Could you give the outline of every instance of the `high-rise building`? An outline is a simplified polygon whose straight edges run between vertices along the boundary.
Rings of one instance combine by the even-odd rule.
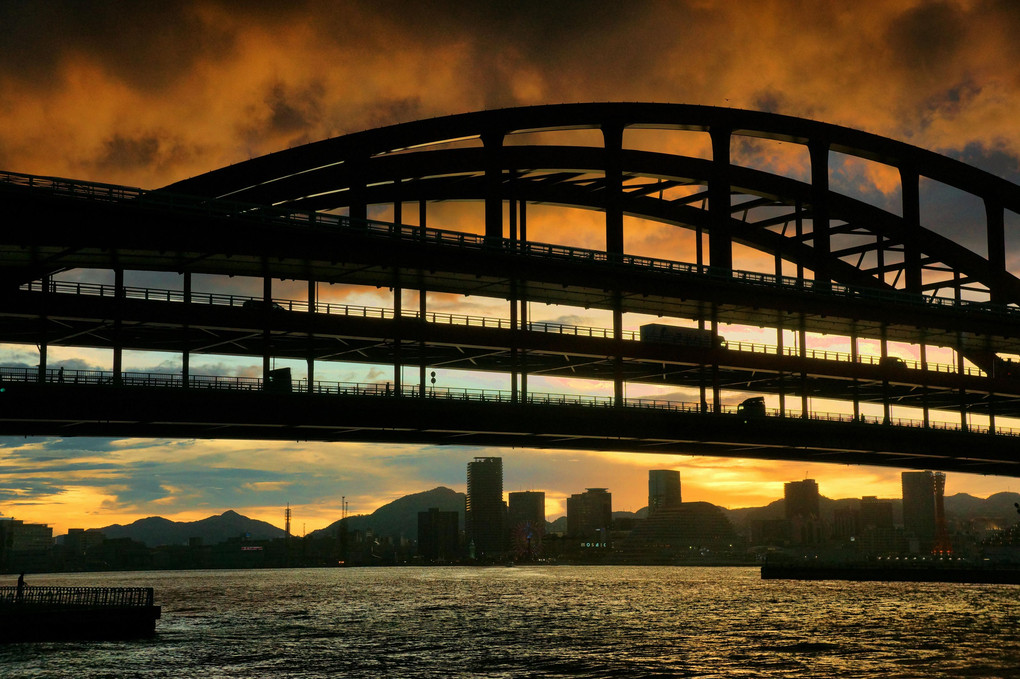
[[[505,505],[503,501],[503,486],[502,459],[498,457],[477,457],[467,464],[467,488],[465,512],[466,537],[469,550],[473,550],[475,558],[486,560],[500,558],[504,551],[505,539]]]
[[[948,555],[952,553],[952,548],[947,526],[945,514],[944,499],[944,494],[946,477],[943,472],[937,472],[934,474],[935,496],[935,535],[933,547],[933,552],[942,555]]]
[[[545,493],[540,491],[522,491],[508,493],[509,519],[509,530],[513,550],[518,558],[528,559],[541,555],[542,538],[544,534],[546,521],[545,514]]]
[[[784,487],[785,516],[790,525],[790,536],[793,544],[816,544],[823,538],[822,524],[820,517],[818,485],[815,480],[806,479],[801,481],[787,482]]]
[[[649,470],[649,484],[648,511],[650,515],[659,509],[679,507],[682,503],[681,496],[681,484],[679,471],[673,470]]]
[[[606,539],[612,520],[612,512],[611,495],[606,488],[588,488],[585,493],[571,495],[567,500],[567,535],[573,537],[590,537]]]
[[[901,473],[902,487],[903,524],[907,539],[912,541],[912,550],[915,544],[918,552],[925,553],[930,552],[935,542],[936,530],[936,497],[935,476],[932,471],[906,471]]]
[[[784,487],[785,515],[788,520],[799,517],[805,519],[816,519],[820,516],[819,505],[819,493],[816,481],[812,479],[806,479],[802,481],[787,482]]]
[[[894,529],[893,510],[892,503],[887,500],[880,500],[875,496],[865,496],[861,499],[860,506],[860,524],[862,529],[870,527],[882,530],[890,530]]]
[[[437,508],[429,508],[428,511],[418,513],[418,554],[424,562],[428,563],[452,561],[459,556],[458,543],[459,528],[458,524],[459,518],[457,511],[442,511]]]

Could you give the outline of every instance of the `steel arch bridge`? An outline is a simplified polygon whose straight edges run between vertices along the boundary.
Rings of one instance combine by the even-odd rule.
[[[1001,423],[1020,414],[1020,381],[1006,357],[1020,354],[1020,281],[1006,269],[1006,214],[1020,212],[1020,186],[950,158],[861,131],[769,113],[687,105],[610,103],[539,106],[478,112],[407,123],[351,134],[252,159],[153,191],[11,174],[0,185],[4,211],[15,226],[0,237],[3,295],[0,305],[0,341],[40,346],[38,370],[8,373],[0,433],[189,436],[421,442],[675,452],[875,464],[1020,475],[1020,440]],[[272,356],[307,360],[307,377],[291,393],[277,393],[268,381],[240,394],[238,383],[190,373],[190,355],[217,352],[261,356],[267,380]],[[980,200],[985,257],[925,226],[921,218],[921,178],[951,186]],[[774,328],[776,346],[692,346],[644,340],[624,326],[631,313],[694,321],[714,335],[725,324]],[[829,179],[831,151],[882,163],[900,176],[901,209],[891,212],[833,190]],[[536,242],[528,237],[528,211],[541,204],[604,212],[605,245],[596,250]],[[733,163],[733,139],[755,137],[805,146],[811,166],[805,181]],[[647,258],[626,252],[625,217],[636,217],[694,232],[694,261]],[[47,366],[46,346],[96,346],[114,351],[111,375],[76,375],[76,385]],[[392,288],[393,308],[336,313],[317,299],[317,282]],[[629,130],[698,130],[710,138],[711,159],[632,148]],[[426,377],[436,366],[498,372],[510,378],[506,394],[434,389]],[[456,318],[428,312],[426,292],[490,297],[507,303],[506,318]],[[393,365],[387,384],[322,386],[313,376],[323,360]],[[529,390],[528,375],[584,377],[613,383],[612,398],[554,397]],[[611,311],[612,326],[593,330],[532,321],[528,302]],[[129,375],[121,367],[124,348],[180,352],[183,367],[177,377]],[[431,227],[428,206],[461,199],[484,204],[484,218],[472,234]],[[262,299],[237,299],[191,288],[193,273],[262,277]],[[699,391],[695,405],[625,398],[627,383],[665,384]],[[124,270],[183,273],[181,290],[142,290],[124,285]],[[731,412],[723,393],[778,396],[779,407],[761,419]],[[113,286],[67,287],[58,272],[77,268],[111,269]],[[807,349],[806,332],[849,337],[850,351],[834,357]],[[735,245],[761,252],[774,264],[768,272],[734,268]],[[273,299],[273,279],[309,281],[305,300]],[[918,346],[920,359],[906,363],[887,360],[887,341]],[[808,406],[812,397],[846,401],[845,414],[815,416]],[[564,144],[567,130],[597,130],[600,143]],[[925,356],[930,346],[953,349],[953,365],[937,366]],[[896,406],[912,406],[921,416],[909,424],[890,416]],[[858,339],[880,341],[879,356],[861,355]],[[876,425],[861,410],[861,404],[880,404],[883,414]],[[393,210],[390,223],[367,219],[378,205]],[[403,308],[404,290],[420,291],[417,310]],[[417,367],[418,380],[404,380],[404,367]],[[796,347],[784,346],[784,332],[800,337]]]

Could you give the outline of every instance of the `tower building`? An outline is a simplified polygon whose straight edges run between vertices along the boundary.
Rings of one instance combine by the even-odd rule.
[[[504,550],[505,540],[505,505],[503,501],[503,486],[502,457],[477,457],[467,464],[467,489],[465,511],[466,536],[469,548],[473,547],[475,557],[481,560],[500,558]]]
[[[681,484],[679,471],[673,470],[649,470],[649,484],[648,512],[651,514],[660,509],[674,508],[682,505],[681,494]]]
[[[526,559],[531,559],[540,555],[546,521],[545,514],[545,493],[540,491],[509,492],[509,528],[512,547],[517,558]]]
[[[935,476],[932,471],[906,471],[901,473],[902,488],[903,525],[907,538],[916,542],[916,550],[921,553],[929,553],[934,545],[936,533],[936,489]]]
[[[784,485],[785,515],[790,528],[790,538],[796,544],[814,544],[820,542],[822,538],[822,523],[820,519],[820,502],[818,486],[814,479],[806,479],[801,481],[788,482]]]
[[[819,505],[819,494],[817,482],[812,479],[789,482],[784,485],[785,513],[787,520],[799,517],[805,519],[816,519],[820,516]]]
[[[456,559],[458,555],[458,542],[459,522],[458,511],[442,511],[438,508],[430,508],[426,511],[418,513],[418,554],[425,563],[446,562]]]
[[[606,488],[588,488],[585,493],[571,495],[567,500],[567,534],[572,537],[606,537],[612,521],[612,506],[611,495]]]

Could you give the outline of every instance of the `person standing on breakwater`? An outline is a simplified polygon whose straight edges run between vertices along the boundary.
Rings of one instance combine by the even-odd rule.
[[[20,573],[17,583],[16,602],[18,603],[22,603],[24,595],[25,582],[24,579],[24,573]]]

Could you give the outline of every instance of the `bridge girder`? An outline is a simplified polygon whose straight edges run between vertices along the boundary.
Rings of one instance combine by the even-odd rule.
[[[1020,188],[1010,182],[946,156],[858,130],[778,114],[703,106],[631,103],[552,105],[494,110],[405,123],[329,139],[257,158],[170,185],[165,190],[269,204],[291,204],[304,209],[348,209],[362,215],[367,204],[409,200],[484,200],[488,204],[513,199],[607,211],[607,251],[621,241],[616,212],[707,231],[718,260],[709,263],[729,268],[731,241],[750,246],[812,270],[817,278],[848,284],[895,288],[919,294],[926,289],[949,289],[958,295],[976,291],[999,303],[1020,303],[1020,281],[1006,270],[1002,210],[1020,213]],[[796,234],[800,247],[781,247],[776,238],[754,237],[767,227],[737,229],[725,216],[740,205],[681,213],[664,201],[651,198],[645,188],[628,190],[628,176],[702,185],[717,196],[742,195],[770,198],[773,206],[795,208],[787,221],[814,220],[807,233]],[[986,206],[987,259],[919,224],[918,182],[923,176],[977,196]],[[903,191],[902,217],[830,191],[825,164],[830,150],[882,163],[899,170]],[[728,156],[732,136],[755,137],[805,145],[812,156],[811,183],[733,165]],[[711,160],[621,148],[617,137],[625,129],[697,130],[710,133],[717,157]],[[579,129],[603,130],[604,147],[505,145],[515,134]],[[836,246],[832,241],[848,223],[858,230],[856,242],[867,234],[875,242]],[[618,191],[607,190],[606,170],[623,175]],[[554,173],[559,181],[528,181],[528,173]],[[832,255],[853,246],[857,265]],[[474,139],[481,147],[435,149]],[[487,233],[500,210],[489,207]],[[648,201],[627,200],[629,192],[645,197]],[[577,177],[584,177],[584,190],[578,190]],[[965,289],[960,279],[979,284]],[[540,194],[529,184],[542,183]]]

